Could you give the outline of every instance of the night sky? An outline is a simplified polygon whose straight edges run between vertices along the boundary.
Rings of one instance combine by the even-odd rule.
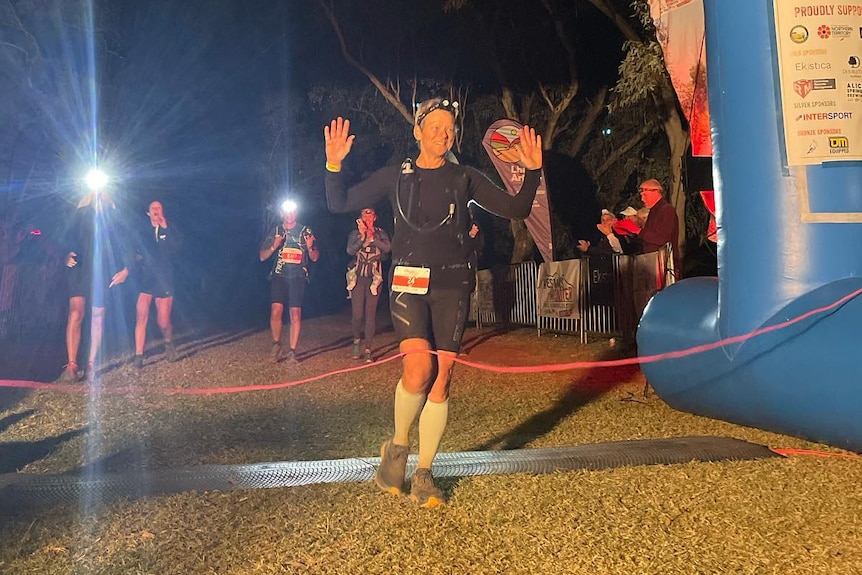
[[[331,110],[311,104],[308,94],[315,87],[367,88],[368,80],[345,63],[334,35],[316,0],[271,1],[223,0],[118,0],[93,3],[95,33],[70,23],[85,23],[89,1],[52,2],[13,1],[21,21],[39,41],[43,62],[37,65],[11,52],[1,53],[2,79],[14,81],[22,93],[21,115],[32,114],[41,143],[27,140],[9,172],[6,193],[26,188],[25,200],[17,208],[21,219],[44,229],[46,242],[61,235],[63,222],[81,193],[78,182],[94,155],[113,174],[118,197],[136,225],[148,225],[144,212],[151,199],[163,200],[168,218],[181,226],[187,239],[180,277],[188,306],[177,305],[177,313],[194,322],[218,308],[226,315],[266,315],[266,265],[257,261],[257,250],[263,233],[276,218],[271,206],[288,191],[303,203],[300,219],[314,228],[324,255],[313,273],[306,310],[311,315],[344,305],[344,244],[353,218],[327,214],[323,192],[322,128]],[[473,22],[466,13],[443,14],[439,0],[341,2],[350,47],[382,78],[431,78],[469,85],[472,95],[499,93]],[[530,89],[537,77],[546,80],[565,77],[548,25],[534,11],[516,15],[520,30],[504,45],[515,85]],[[615,79],[621,42],[605,19],[587,5],[576,12],[583,95]],[[275,145],[264,111],[268,102],[280,102],[295,121]],[[10,13],[0,11],[4,39],[19,40],[10,31]],[[32,98],[25,77],[33,77],[42,97]],[[380,165],[353,166],[358,173],[377,169]],[[478,140],[466,157],[479,154]]]

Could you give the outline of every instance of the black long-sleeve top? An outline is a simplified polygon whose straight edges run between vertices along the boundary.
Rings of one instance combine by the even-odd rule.
[[[156,274],[164,274],[170,278],[173,273],[173,262],[182,247],[183,237],[179,228],[174,222],[169,222],[167,227],[153,227],[148,220],[147,225],[141,228],[136,249],[136,257],[139,266],[145,273]]]
[[[78,264],[89,267],[107,274],[113,274],[125,268],[131,270],[131,265],[134,260],[134,252],[133,243],[128,236],[128,222],[124,220],[124,216],[111,201],[94,199],[89,203],[84,203],[76,209],[72,216],[65,243],[68,251],[76,253]]]
[[[335,213],[354,211],[374,204],[387,196],[392,206],[395,222],[392,244],[393,261],[397,264],[429,266],[446,266],[469,263],[474,248],[468,234],[471,222],[467,204],[474,202],[487,211],[502,217],[513,219],[524,219],[529,215],[540,180],[540,170],[527,170],[520,192],[512,197],[476,169],[448,162],[438,169],[424,169],[414,165],[412,174],[402,174],[402,166],[389,166],[379,170],[360,183],[346,191],[341,173],[327,172],[325,182],[329,210]]]

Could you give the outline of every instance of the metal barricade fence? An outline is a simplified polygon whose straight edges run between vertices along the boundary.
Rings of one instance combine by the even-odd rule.
[[[577,261],[580,267],[578,300],[579,318],[540,317],[537,312],[536,291],[538,268],[537,262],[525,262],[483,271],[478,274],[471,315],[478,327],[497,324],[506,325],[536,326],[539,336],[544,332],[578,334],[582,343],[586,343],[590,334],[615,335],[633,338],[641,315],[646,304],[655,293],[675,282],[675,275],[671,248],[669,244],[657,252],[635,256],[616,255],[605,258],[583,258]]]
[[[507,266],[499,266],[489,270],[481,270],[477,275],[474,310],[471,314],[479,327],[486,325],[510,325],[531,326],[536,325],[536,308],[535,301],[536,279],[538,268],[536,262],[529,261]]]

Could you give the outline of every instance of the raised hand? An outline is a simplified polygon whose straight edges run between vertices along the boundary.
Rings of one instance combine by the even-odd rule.
[[[67,258],[65,263],[66,267],[71,268],[76,266],[77,264],[77,254],[74,252],[70,252],[67,254]]]
[[[325,149],[327,163],[333,166],[339,167],[344,159],[349,154],[356,136],[349,133],[350,125],[350,120],[339,117],[331,121],[330,125],[324,127]]]
[[[537,134],[535,129],[525,125],[519,130],[520,144],[518,147],[519,158],[523,166],[527,169],[532,170],[542,168],[542,140],[541,135]]]

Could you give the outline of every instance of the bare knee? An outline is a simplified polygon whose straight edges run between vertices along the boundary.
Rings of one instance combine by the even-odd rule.
[[[279,304],[272,304],[271,309],[270,317],[271,321],[281,321],[283,316],[283,306]]]

